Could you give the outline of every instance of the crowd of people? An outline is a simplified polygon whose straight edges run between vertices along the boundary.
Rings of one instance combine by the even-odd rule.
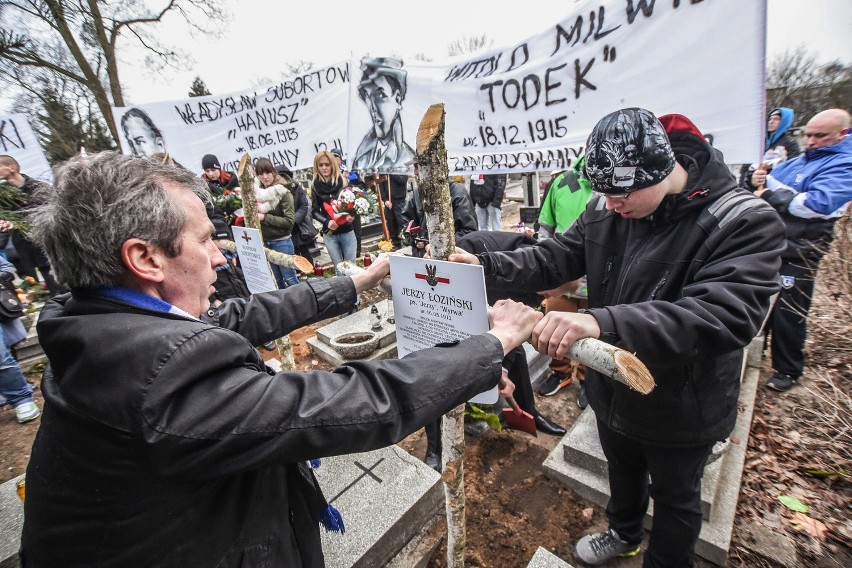
[[[19,319],[1,319],[0,394],[22,424],[42,416],[28,469],[21,561],[23,566],[84,565],[324,565],[318,527],[341,530],[340,514],[326,501],[311,471],[310,460],[386,446],[425,426],[427,433],[426,463],[440,471],[440,416],[500,380],[502,396],[513,395],[545,434],[564,435],[566,430],[537,412],[522,343],[553,359],[538,393],[550,397],[578,379],[578,405],[592,408],[609,469],[608,530],[580,538],[574,556],[590,565],[640,553],[649,499],[654,499],[654,522],[642,560],[646,566],[691,566],[701,525],[701,476],[714,445],[731,434],[737,415],[742,348],[757,334],[768,315],[773,373],[766,386],[783,393],[803,377],[807,314],[820,260],[831,243],[833,226],[852,202],[852,147],[849,112],[827,109],[806,121],[803,151],[793,135],[794,112],[781,106],[768,112],[764,156],[737,179],[695,123],[679,113],[659,116],[640,108],[623,108],[600,119],[588,137],[584,154],[563,172],[554,172],[541,208],[538,238],[500,229],[507,175],[478,175],[449,184],[458,248],[449,260],[484,267],[491,331],[394,360],[349,362],[332,371],[272,371],[255,348],[306,324],[356,310],[359,294],[377,285],[390,271],[386,254],[356,275],[300,279],[294,269],[272,266],[279,290],[253,295],[239,285],[239,261],[216,246],[237,219],[218,208],[216,198],[238,190],[238,179],[211,154],[203,156],[199,177],[161,153],[145,158],[108,152],[75,158],[57,168],[54,187],[31,180],[11,156],[0,156],[0,179],[20,190],[19,217],[12,210],[0,224],[17,251],[16,264],[0,258],[0,282],[29,274],[41,279],[52,296],[41,311],[37,334],[50,363],[41,380],[45,408],[40,410],[10,348],[23,337]],[[360,216],[334,207],[345,189],[369,190],[370,183],[348,169],[341,150],[317,152],[308,189],[264,157],[256,161],[258,219],[268,249],[313,257],[318,234],[334,266],[360,257]],[[427,222],[417,184],[403,174],[372,179],[395,249],[409,244],[414,256],[429,256]],[[590,336],[633,352],[649,368],[657,386],[648,397],[565,358],[574,341]],[[391,60],[364,66],[363,98],[386,83],[405,94]],[[356,154],[361,161],[384,159],[367,137]]]

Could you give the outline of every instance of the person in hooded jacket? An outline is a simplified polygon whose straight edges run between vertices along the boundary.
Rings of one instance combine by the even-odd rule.
[[[788,160],[798,156],[802,152],[798,142],[795,138],[790,130],[794,122],[794,112],[791,108],[785,107],[773,108],[768,114],[766,140],[764,151],[768,151],[780,147],[784,147],[784,154]]]
[[[750,188],[750,179],[755,170],[763,164],[769,164],[776,165],[782,162],[799,156],[802,151],[798,142],[790,130],[794,122],[794,111],[786,107],[776,107],[770,111],[767,118],[766,137],[763,157],[761,163],[752,164],[748,166],[744,165],[740,175],[740,186]]]
[[[589,368],[585,376],[588,400],[595,413],[600,441],[608,462],[610,498],[607,508],[609,530],[580,538],[573,553],[586,564],[600,564],[617,557],[638,554],[644,534],[643,523],[651,496],[654,501],[653,526],[643,560],[644,567],[691,566],[702,521],[700,497],[701,476],[714,444],[730,435],[737,417],[743,347],[749,344],[764,320],[773,294],[778,290],[777,275],[784,244],[784,227],[775,210],[738,187],[720,152],[709,145],[698,128],[682,114],[658,118],[646,109],[628,108],[611,113],[598,122],[587,141],[585,173],[596,193],[575,223],[563,234],[512,252],[488,252],[474,255],[457,250],[449,260],[483,265],[486,277],[515,288],[559,295],[562,286],[587,274],[589,308],[582,313],[550,312],[536,326],[530,343],[539,351],[561,360],[575,341],[590,336],[633,352],[650,370],[657,387],[645,396]]]
[[[787,245],[782,256],[781,277],[782,289],[770,321],[773,374],[765,386],[783,393],[793,387],[803,373],[805,360],[804,351],[808,313],[814,290],[814,283],[820,261],[832,242],[835,222],[845,215],[852,197],[852,140],[849,136],[851,115],[843,109],[829,109],[814,116],[804,127],[808,150],[798,158],[784,162],[768,171],[762,168],[754,172],[752,179],[756,194],[763,198],[781,215],[787,229]]]

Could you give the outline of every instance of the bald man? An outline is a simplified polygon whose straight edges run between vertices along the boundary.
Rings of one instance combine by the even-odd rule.
[[[36,269],[40,272],[51,296],[65,292],[64,288],[54,278],[49,262],[43,251],[29,240],[27,236],[16,225],[14,220],[3,218],[0,222],[0,231],[9,233],[19,258],[14,263],[18,275],[22,278],[28,276],[38,280]],[[30,177],[20,171],[20,165],[16,159],[9,155],[0,155],[0,179],[20,190],[22,200],[17,203],[7,204],[10,212],[20,215],[20,211],[30,205],[31,200],[36,191],[47,184]]]
[[[818,266],[832,239],[834,222],[845,214],[852,198],[852,139],[848,136],[850,128],[850,113],[841,109],[829,109],[816,114],[805,126],[806,146],[805,153],[774,168],[770,173],[761,169],[755,171],[751,180],[754,187],[761,187],[755,193],[771,204],[781,215],[787,227],[787,247],[782,256],[781,276],[782,290],[771,320],[773,375],[766,384],[770,388],[783,392],[793,387],[803,372],[807,314],[810,306]]]

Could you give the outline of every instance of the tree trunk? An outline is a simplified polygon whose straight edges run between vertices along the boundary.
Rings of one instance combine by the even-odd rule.
[[[254,167],[249,154],[245,153],[241,159],[238,172],[242,198],[245,226],[260,231],[262,239],[262,232],[258,218],[255,188],[257,182]],[[295,371],[295,362],[291,343],[287,334],[275,341],[281,360],[282,368]]]
[[[268,262],[275,265],[298,270],[305,274],[313,274],[313,265],[306,259],[297,255],[291,255],[272,250],[264,247],[264,251]],[[217,246],[221,249],[229,252],[236,253],[237,249],[236,245],[232,240],[216,240]]]
[[[58,32],[80,70],[85,80],[79,81],[92,92],[99,109],[115,141],[119,141],[118,131],[113,118],[110,106],[110,101],[104,88],[96,72],[88,61],[65,17],[66,10],[62,3],[56,0],[46,0],[45,4],[55,22],[54,28]]]
[[[434,104],[428,109],[419,126],[416,144],[416,158],[418,166],[418,183],[424,212],[426,216],[432,258],[446,260],[455,248],[453,215],[449,190],[447,159],[444,137],[445,121],[444,104]],[[460,405],[442,418],[442,478],[445,484],[446,510],[448,532],[447,549],[447,568],[462,568],[464,564],[466,541],[463,455],[465,445],[463,424],[465,405]]]
[[[567,354],[568,357],[615,380],[624,384],[642,394],[649,394],[655,386],[655,381],[645,365],[633,354],[625,350],[593,338],[585,338],[577,341],[572,345]]]

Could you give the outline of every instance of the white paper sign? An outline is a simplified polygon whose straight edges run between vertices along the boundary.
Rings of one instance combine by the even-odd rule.
[[[19,114],[12,114],[10,115],[0,115],[0,154],[10,155],[20,164],[20,172],[36,179],[49,183],[53,183],[52,171],[41,146],[25,115]]]
[[[252,294],[271,291],[277,288],[264,252],[262,239],[259,231],[255,229],[233,226],[232,229],[241,265],[247,286]]]
[[[442,343],[464,339],[470,336],[487,332],[489,328],[484,273],[482,267],[463,264],[401,256],[391,256],[390,262],[398,355],[402,358],[412,352]],[[497,403],[498,392],[496,387],[474,397],[471,402],[485,404]]]

